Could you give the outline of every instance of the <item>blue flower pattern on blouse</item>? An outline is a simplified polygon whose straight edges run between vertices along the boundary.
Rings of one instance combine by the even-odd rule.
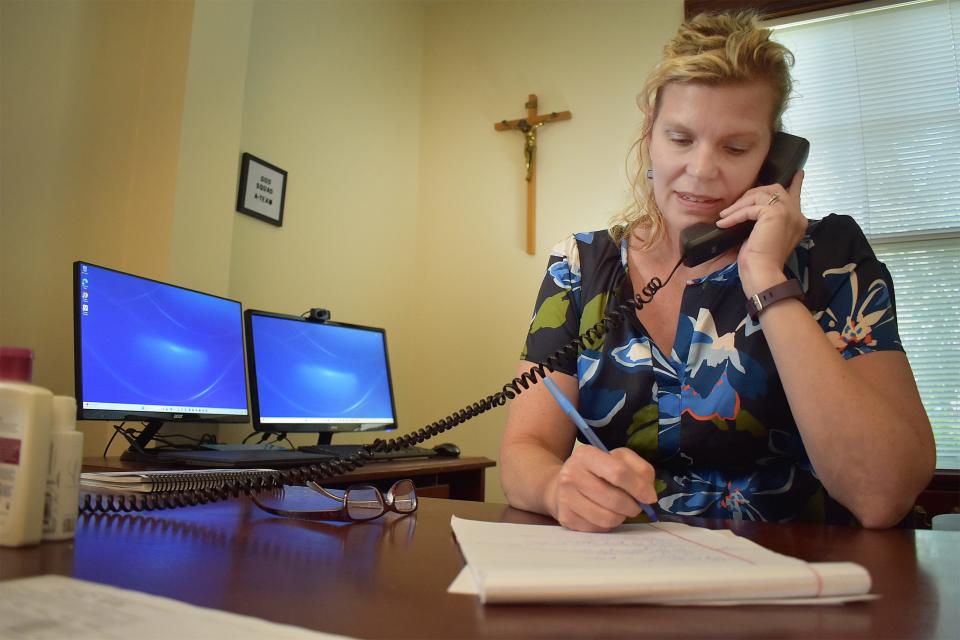
[[[655,466],[660,508],[673,514],[775,521],[796,520],[851,522],[851,515],[825,493],[807,456],[760,326],[747,315],[737,267],[735,262],[703,278],[686,283],[675,340],[667,354],[652,342],[639,321],[633,317],[559,369],[579,379],[579,410],[609,448],[630,446]],[[810,224],[806,235],[785,264],[784,273],[801,281],[807,306],[829,340],[846,359],[876,350],[900,350],[890,276],[851,217],[833,215]],[[573,235],[553,249],[524,353],[527,360],[541,361],[595,322],[632,291],[626,269],[626,244],[615,245],[606,231]],[[556,301],[566,293],[563,321],[536,322],[539,313],[555,315]]]

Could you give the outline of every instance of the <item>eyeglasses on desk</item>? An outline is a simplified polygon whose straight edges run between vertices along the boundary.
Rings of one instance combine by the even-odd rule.
[[[341,521],[350,522],[367,521],[377,518],[390,511],[402,514],[412,514],[417,508],[418,502],[413,481],[408,479],[398,480],[385,494],[372,485],[353,485],[343,491],[326,489],[312,481],[308,481],[306,486],[285,486],[258,494],[252,494],[251,499],[257,507],[269,513],[284,517],[315,521]],[[328,508],[331,500],[341,505],[335,509]]]

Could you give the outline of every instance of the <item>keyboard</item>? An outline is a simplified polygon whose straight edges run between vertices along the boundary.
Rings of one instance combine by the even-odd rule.
[[[298,451],[306,453],[347,458],[358,453],[364,449],[364,445],[340,444],[332,445],[315,445],[298,447]],[[385,452],[380,452],[373,454],[372,461],[383,461],[400,459],[434,457],[438,455],[433,449],[421,447],[409,447],[409,448]]]
[[[200,446],[200,450],[229,451],[236,451],[247,452],[263,450],[270,451],[289,451],[290,449],[286,447],[274,444],[245,444],[235,443],[213,444],[206,443]]]
[[[249,450],[178,451],[165,452],[159,456],[163,462],[191,467],[226,468],[283,468],[316,464],[332,460],[334,456],[317,452],[312,453],[289,450],[253,449]]]

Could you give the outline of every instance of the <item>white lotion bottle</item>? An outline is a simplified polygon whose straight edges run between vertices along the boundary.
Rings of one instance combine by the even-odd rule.
[[[31,384],[33,353],[28,349],[0,347],[0,546],[20,546],[39,543],[42,537],[43,514],[48,461],[50,454],[51,417],[53,394],[48,390]]]
[[[79,485],[83,453],[83,434],[76,430],[76,420],[77,406],[74,398],[67,396],[54,396],[52,402],[52,425],[50,455],[46,487],[42,540],[65,540],[73,538],[76,528],[79,498]]]

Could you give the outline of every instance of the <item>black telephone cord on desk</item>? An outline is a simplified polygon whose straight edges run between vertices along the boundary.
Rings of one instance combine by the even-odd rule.
[[[361,467],[371,460],[372,454],[410,448],[494,408],[501,406],[544,378],[560,363],[578,354],[579,350],[599,342],[607,332],[625,323],[628,313],[634,313],[650,303],[657,291],[666,286],[681,264],[679,260],[665,281],[655,277],[637,294],[619,304],[593,326],[538,364],[506,384],[497,392],[410,434],[388,440],[378,439],[352,455],[310,465],[275,471],[258,478],[224,478],[219,487],[141,494],[93,494],[85,492],[79,508],[81,514],[123,513],[149,511],[200,505],[279,488],[285,485],[305,485],[308,480],[320,483],[330,478]]]

